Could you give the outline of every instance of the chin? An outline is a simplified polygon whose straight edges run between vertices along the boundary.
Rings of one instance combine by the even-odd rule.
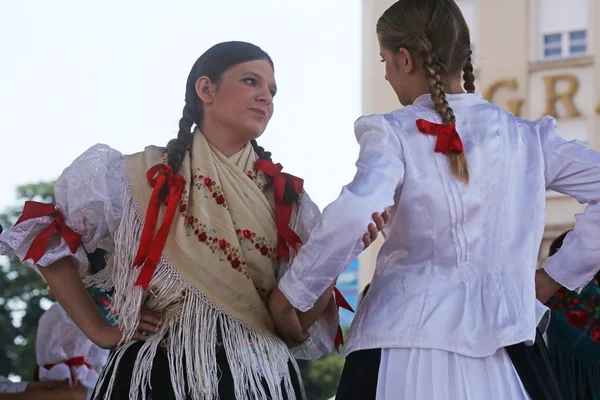
[[[265,127],[256,125],[257,124],[250,124],[246,127],[245,131],[245,135],[248,140],[252,140],[257,139],[264,133],[265,129]]]

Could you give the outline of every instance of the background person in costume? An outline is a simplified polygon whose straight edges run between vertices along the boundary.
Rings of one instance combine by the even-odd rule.
[[[51,381],[67,381],[71,387],[82,386],[89,392],[86,398],[90,398],[99,376],[107,360],[109,351],[101,348],[94,344],[73,322],[59,304],[55,304],[42,315],[39,321],[36,342],[36,357],[38,366],[37,375],[40,381],[44,382]]]
[[[96,387],[94,399],[143,398],[168,399],[299,399],[304,397],[294,357],[315,358],[331,352],[338,327],[338,312],[331,285],[312,309],[298,315],[311,337],[288,342],[292,350],[276,334],[266,303],[278,280],[316,224],[320,211],[303,190],[303,180],[282,172],[281,165],[273,163],[270,155],[254,141],[263,133],[273,113],[273,99],[277,91],[272,60],[263,50],[249,43],[229,42],[213,46],[196,61],[186,83],[185,102],[177,137],[164,148],[149,146],[142,153],[126,156],[103,144],[92,147],[72,163],[55,183],[57,207],[28,202],[17,225],[0,236],[0,254],[16,255],[40,271],[65,311],[89,338],[101,347],[114,349]],[[78,275],[87,268],[87,256],[99,248],[108,251],[107,267],[85,279],[110,294],[110,311],[119,323],[111,326],[99,312]],[[370,227],[365,243],[377,237],[377,228]],[[376,221],[382,228],[383,218],[377,215]],[[360,242],[364,231],[355,237]]]
[[[552,313],[547,333],[547,339],[551,361],[556,373],[564,400],[573,400],[584,399],[595,400],[600,399],[600,291],[598,275],[579,293],[562,288],[545,303],[551,308]],[[558,252],[570,231],[569,230],[554,240],[550,247],[549,257]]]
[[[561,396],[550,362],[533,366],[542,378],[531,383],[543,387],[542,398],[526,391],[528,377],[517,374],[505,347],[524,342],[531,345],[536,338],[538,319],[536,296],[557,291],[559,282],[572,290],[584,288],[600,268],[600,155],[581,142],[568,142],[559,136],[556,121],[549,116],[537,121],[522,120],[483,99],[475,90],[469,29],[458,6],[454,0],[399,0],[380,17],[376,30],[387,79],[404,108],[382,115],[362,116],[354,126],[361,149],[354,180],[343,189],[338,199],[325,208],[321,220],[270,298],[269,307],[279,333],[293,339],[303,335],[296,311],[310,309],[339,273],[346,268],[360,249],[353,238],[368,219],[371,208],[382,209],[393,204],[390,222],[385,229],[386,239],[380,251],[373,280],[353,320],[345,350],[348,355],[337,395],[337,400],[360,399],[482,399],[493,400],[544,399],[555,400]],[[546,189],[567,194],[588,205],[562,247],[536,274],[537,260],[545,223]]]

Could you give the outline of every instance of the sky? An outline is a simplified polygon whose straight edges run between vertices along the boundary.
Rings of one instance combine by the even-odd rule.
[[[312,0],[294,1],[270,0],[240,1],[173,0],[168,2],[152,0],[85,2],[73,0],[25,0],[0,2],[0,132],[1,138],[0,211],[17,203],[15,190],[18,185],[54,179],[81,153],[96,143],[104,143],[126,154],[137,152],[151,144],[162,146],[175,137],[183,103],[186,79],[193,63],[206,49],[219,42],[233,40],[249,41],[266,50],[274,60],[278,90],[273,117],[259,144],[271,151],[276,162],[281,162],[285,170],[305,179],[305,188],[321,208],[335,199],[354,174],[358,148],[354,137],[353,124],[361,112],[362,5],[360,0]]]

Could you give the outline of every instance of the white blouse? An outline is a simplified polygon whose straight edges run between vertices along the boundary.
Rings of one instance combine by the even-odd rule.
[[[77,263],[80,274],[85,274],[89,264],[86,253],[101,248],[109,252],[114,250],[114,236],[121,222],[126,193],[126,174],[123,154],[106,145],[98,144],[87,150],[65,169],[55,184],[56,207],[64,214],[66,225],[82,236],[83,248],[79,247],[73,255],[65,240],[56,234],[52,237],[42,258],[35,265],[31,259],[23,261],[26,254],[36,236],[52,222],[52,217],[42,217],[29,219],[0,234],[0,255],[17,256],[22,262],[33,268],[45,267],[64,257],[73,256]],[[339,319],[337,309],[333,296],[325,312],[310,329],[311,338],[302,345],[292,350],[297,359],[313,359],[327,354],[332,350]],[[319,220],[320,210],[307,194],[302,193],[300,205],[293,227],[303,241],[307,241],[311,231]],[[278,277],[290,266],[285,263],[279,266]]]
[[[555,120],[549,117],[533,122],[520,119],[481,98],[480,94],[458,94],[446,96],[457,117],[457,129],[462,139],[469,166],[470,181],[467,186],[453,177],[446,157],[434,151],[436,136],[421,134],[416,127],[417,118],[442,123],[429,95],[420,96],[413,105],[388,114],[361,117],[355,124],[356,136],[361,147],[355,179],[345,187],[337,200],[324,209],[322,219],[278,286],[295,307],[303,311],[311,308],[316,299],[358,255],[363,248],[357,240],[373,213],[391,206],[392,217],[385,230],[386,238],[378,257],[373,281],[355,316],[346,348],[347,352],[372,348],[414,347],[439,349],[477,357],[489,356],[502,347],[521,342],[533,342],[540,314],[536,315],[535,282],[536,262],[545,224],[545,197],[547,188],[566,194],[588,205],[584,213],[578,216],[574,231],[568,235],[561,250],[543,265],[549,275],[571,290],[582,289],[600,268],[600,154],[578,141],[567,142],[559,136]]]

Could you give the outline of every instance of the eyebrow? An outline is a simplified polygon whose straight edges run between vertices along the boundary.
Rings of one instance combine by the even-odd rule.
[[[256,78],[260,79],[264,79],[261,75],[255,72],[249,71],[248,71],[244,74],[246,75],[250,75]],[[277,86],[274,82],[272,85],[270,85],[275,92],[277,91]]]

